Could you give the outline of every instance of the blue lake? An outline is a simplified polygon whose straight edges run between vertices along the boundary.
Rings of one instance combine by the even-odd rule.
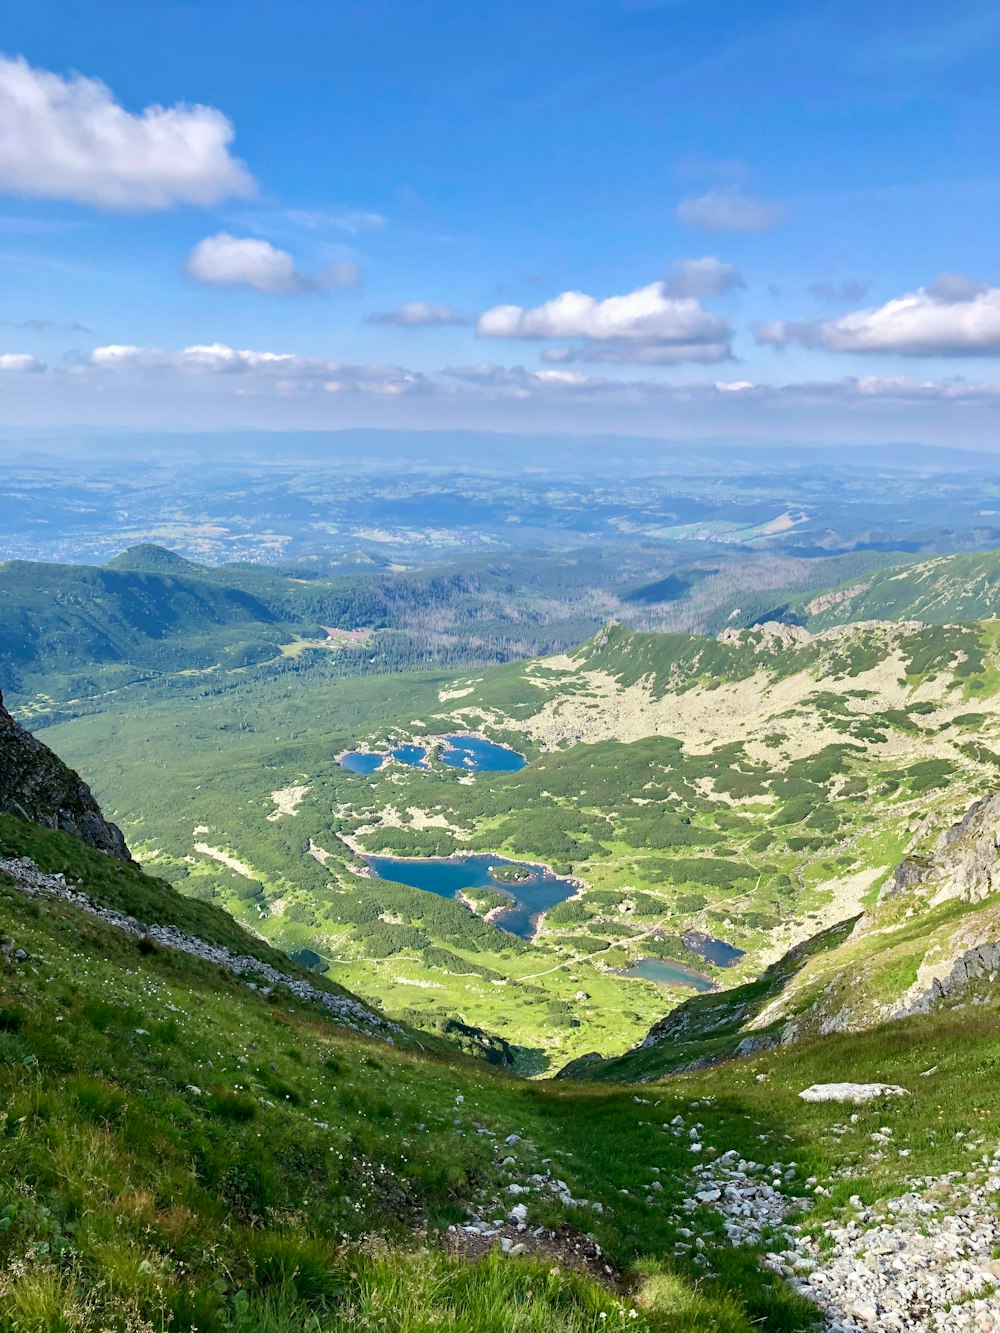
[[[352,772],[360,774],[370,774],[376,772],[387,759],[387,754],[375,754],[358,751],[346,753],[340,760],[340,765]]]
[[[717,988],[711,979],[680,963],[670,960],[647,958],[641,958],[617,974],[624,977],[636,977],[652,981],[660,985],[689,987],[702,992],[708,992]]]
[[[525,767],[526,758],[509,747],[469,735],[450,735],[442,738],[442,746],[436,757],[448,767],[460,768],[467,772],[513,772]],[[392,758],[410,766],[427,769],[431,767],[427,748],[413,744],[404,744],[393,749],[376,753],[353,751],[341,756],[340,765],[352,772],[367,775],[377,772],[388,759]]]
[[[728,967],[734,965],[745,956],[745,952],[719,939],[694,931],[688,931],[682,937],[685,945],[705,960],[719,967]]]
[[[472,772],[509,772],[518,771],[526,765],[525,757],[508,747],[478,737],[457,735],[445,737],[445,744],[440,753],[441,762],[451,767],[460,767]]]
[[[378,771],[390,757],[410,766],[427,768],[427,752],[425,748],[414,745],[404,745],[387,752],[373,753],[358,751],[346,753],[340,760],[341,765],[350,771],[361,774],[370,774]]]
[[[391,751],[391,757],[405,764],[416,767],[427,767],[427,750],[423,747],[411,744],[405,744]]]
[[[527,940],[532,937],[539,914],[572,896],[576,891],[575,884],[545,869],[486,854],[474,854],[447,858],[399,858],[384,856],[369,856],[364,859],[377,877],[454,899],[461,890],[487,888],[502,892],[511,899],[511,905],[492,919],[498,927]],[[520,865],[528,872],[528,877],[513,884],[500,881],[490,873],[490,866]]]

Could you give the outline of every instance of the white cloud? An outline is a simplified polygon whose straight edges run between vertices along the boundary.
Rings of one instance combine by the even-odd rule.
[[[253,195],[256,186],[244,165],[230,155],[233,126],[217,109],[200,105],[151,106],[136,115],[125,110],[102,81],[73,74],[67,78],[32,67],[22,58],[0,57],[0,189],[8,193],[68,200],[117,211],[152,211],[183,204],[211,206],[228,197]]]
[[[674,298],[691,298],[698,299],[720,295],[745,285],[736,266],[712,256],[705,256],[700,258],[674,261],[670,266],[664,288],[667,295]]]
[[[918,380],[906,377],[850,377],[837,380],[772,384],[746,380],[669,382],[658,380],[620,380],[554,370],[531,371],[519,366],[509,367],[486,363],[472,366],[445,368],[443,375],[460,382],[466,390],[498,397],[602,397],[631,402],[691,404],[737,404],[748,401],[777,408],[787,405],[824,410],[833,405],[859,410],[865,407],[914,407],[934,403],[960,407],[987,406],[1000,408],[1000,382],[973,382],[958,378],[947,380]]]
[[[192,346],[176,351],[127,345],[110,345],[93,349],[83,367],[98,371],[132,371],[177,372],[204,376],[239,377],[266,382],[285,392],[312,387],[329,392],[356,392],[381,396],[428,392],[432,383],[421,373],[386,364],[353,365],[331,360],[305,358],[289,353],[236,349],[218,343]]]
[[[45,364],[30,354],[5,353],[0,355],[0,373],[41,373],[46,369]]]
[[[498,306],[481,315],[476,326],[479,337],[538,339],[551,338],[585,340],[582,349],[559,349],[558,359],[618,363],[666,364],[682,361],[713,362],[730,356],[730,327],[724,319],[704,309],[696,299],[669,297],[665,283],[657,282],[627,294],[599,300],[581,292],[567,291],[540,306],[528,309],[515,305]]]
[[[487,396],[522,398],[539,397],[575,397],[613,393],[630,393],[635,386],[628,382],[616,381],[565,370],[528,370],[521,366],[507,367],[489,363],[482,363],[472,366],[444,368],[443,376],[459,381],[465,388],[487,391]]]
[[[404,302],[397,310],[374,314],[368,317],[368,322],[377,325],[388,325],[406,328],[412,328],[457,325],[468,324],[468,320],[449,306],[435,306],[419,300]]]
[[[876,377],[869,376],[846,382],[854,386],[858,395],[863,398],[878,398],[895,399],[914,403],[928,400],[960,403],[993,402],[1000,404],[1000,382],[978,382],[959,379],[943,380],[916,380],[903,376]]]
[[[933,356],[994,355],[1000,352],[1000,291],[954,274],[943,276],[930,285],[877,307],[859,310],[837,319],[800,322],[780,321],[758,326],[754,332],[758,343],[782,347],[792,342],[829,351],[863,353],[874,352]]]
[[[666,381],[654,378],[612,378],[559,367],[536,369],[490,363],[447,367],[431,375],[392,364],[353,364],[280,352],[238,349],[214,342],[175,350],[127,345],[108,345],[94,349],[83,361],[50,371],[49,375],[95,380],[106,393],[111,379],[120,375],[131,383],[160,381],[169,393],[180,394],[182,381],[201,391],[267,395],[353,395],[385,400],[411,396],[436,396],[439,400],[476,402],[532,400],[565,403],[590,400],[627,407],[663,404],[683,409],[704,407],[738,415],[745,410],[824,412],[838,410],[855,415],[935,408],[962,413],[1000,410],[1000,381],[970,381],[958,376],[947,379],[921,379],[904,376],[869,376],[778,384],[741,380]],[[0,355],[0,371],[45,371],[45,367],[27,355]]]
[[[1000,382],[977,382],[957,378],[945,380],[920,380],[905,376],[862,376],[829,381],[794,382],[776,385],[747,382],[716,383],[714,389],[720,393],[730,393],[770,403],[794,402],[798,404],[817,406],[833,403],[857,407],[882,403],[893,406],[918,406],[922,404],[937,403],[959,406],[1000,406]]]
[[[298,271],[291,255],[263,240],[239,238],[223,232],[201,240],[191,252],[186,263],[187,272],[199,281],[219,285],[248,286],[258,291],[273,294],[301,292],[312,288],[312,282]]]
[[[244,286],[266,294],[292,294],[318,290],[322,287],[341,287],[358,285],[361,280],[360,271],[352,261],[339,261],[319,275],[306,274],[298,269],[291,254],[260,239],[235,237],[225,231],[199,241],[191,252],[186,263],[187,272],[198,281],[223,286]]]
[[[194,345],[176,352],[130,345],[110,345],[94,349],[90,354],[89,364],[100,369],[177,369],[185,371],[202,371],[218,374],[236,374],[250,372],[302,373],[303,369],[314,364],[290,354],[231,349],[223,344]]]
[[[761,231],[773,228],[787,215],[782,205],[757,199],[744,193],[738,185],[716,186],[702,195],[683,199],[676,209],[676,218],[683,225],[711,233],[733,231]]]

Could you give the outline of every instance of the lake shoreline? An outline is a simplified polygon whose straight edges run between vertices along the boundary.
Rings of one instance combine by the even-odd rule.
[[[459,771],[465,774],[517,772],[528,765],[527,756],[505,743],[493,740],[482,732],[469,730],[422,736],[412,736],[407,739],[381,742],[386,748],[376,748],[371,741],[363,741],[334,755],[334,763],[358,776],[370,776],[381,771],[393,761],[427,772],[436,764]],[[512,756],[519,762],[513,766],[506,764],[491,766],[487,763],[451,762],[443,756],[450,750],[462,753],[462,742],[477,743],[505,756]],[[380,762],[370,768],[352,768],[350,759],[376,759]],[[400,757],[402,750],[421,751],[423,756],[416,762]]]
[[[610,969],[611,974],[627,980],[642,980],[662,988],[674,986],[695,991],[701,994],[707,994],[720,991],[722,988],[715,979],[677,960],[642,956],[635,959],[625,969]],[[658,967],[675,974],[660,979],[652,972],[647,974],[639,969],[650,966],[654,969]]]
[[[588,887],[585,881],[574,875],[559,875],[546,863],[479,851],[465,851],[439,857],[395,855],[387,852],[370,853],[362,850],[353,838],[347,844],[366,864],[354,872],[366,878],[382,878],[372,862],[380,860],[416,867],[433,866],[458,866],[467,861],[485,862],[484,868],[492,883],[480,886],[505,895],[510,901],[495,906],[480,917],[468,895],[475,886],[458,887],[453,893],[439,893],[441,897],[457,902],[482,920],[531,943],[537,939],[547,913],[560,903],[580,897]],[[504,863],[528,867],[539,872],[544,878],[570,890],[557,902],[532,912],[527,903],[516,894],[517,884],[510,885],[493,878],[491,866]],[[507,912],[523,910],[531,927],[530,934],[515,930],[507,930],[499,921]],[[420,891],[438,893],[435,889],[420,885],[409,885]],[[407,881],[389,881],[403,883]]]

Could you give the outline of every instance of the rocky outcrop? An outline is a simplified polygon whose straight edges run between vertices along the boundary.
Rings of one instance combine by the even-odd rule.
[[[954,959],[950,968],[944,975],[934,977],[924,990],[916,994],[909,993],[891,1010],[889,1017],[896,1019],[930,1011],[940,1003],[956,997],[967,991],[976,983],[984,980],[992,987],[1000,973],[1000,941],[986,941],[962,953]]]
[[[941,835],[930,859],[926,862],[910,859],[903,862],[881,896],[881,902],[916,888],[931,906],[955,898],[971,903],[979,903],[1000,889],[1000,796],[995,795],[975,801],[964,817]]]
[[[131,859],[124,837],[117,826],[105,819],[88,786],[47,747],[15,721],[4,707],[0,695],[0,812],[75,836],[96,849],[125,860]]]

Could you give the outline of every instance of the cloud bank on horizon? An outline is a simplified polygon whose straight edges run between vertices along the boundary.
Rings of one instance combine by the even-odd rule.
[[[775,438],[835,428],[843,439],[906,438],[994,446],[1000,400],[1000,272],[990,240],[1000,208],[1000,182],[992,153],[1000,112],[990,94],[1000,40],[1000,16],[980,0],[964,0],[951,12],[919,0],[882,27],[857,0],[819,0],[807,22],[790,0],[752,24],[737,0],[720,0],[728,24],[694,6],[628,6],[601,0],[578,15],[572,43],[542,50],[524,38],[558,20],[553,0],[512,4],[500,22],[455,5],[452,24],[385,0],[368,19],[307,4],[305,26],[281,24],[271,8],[225,1],[192,15],[186,35],[155,11],[110,35],[90,0],[54,32],[42,9],[12,16],[0,61],[0,207],[0,399],[8,420],[39,424],[239,424],[332,426],[401,419],[414,426],[550,426],[676,434],[770,428]]]

